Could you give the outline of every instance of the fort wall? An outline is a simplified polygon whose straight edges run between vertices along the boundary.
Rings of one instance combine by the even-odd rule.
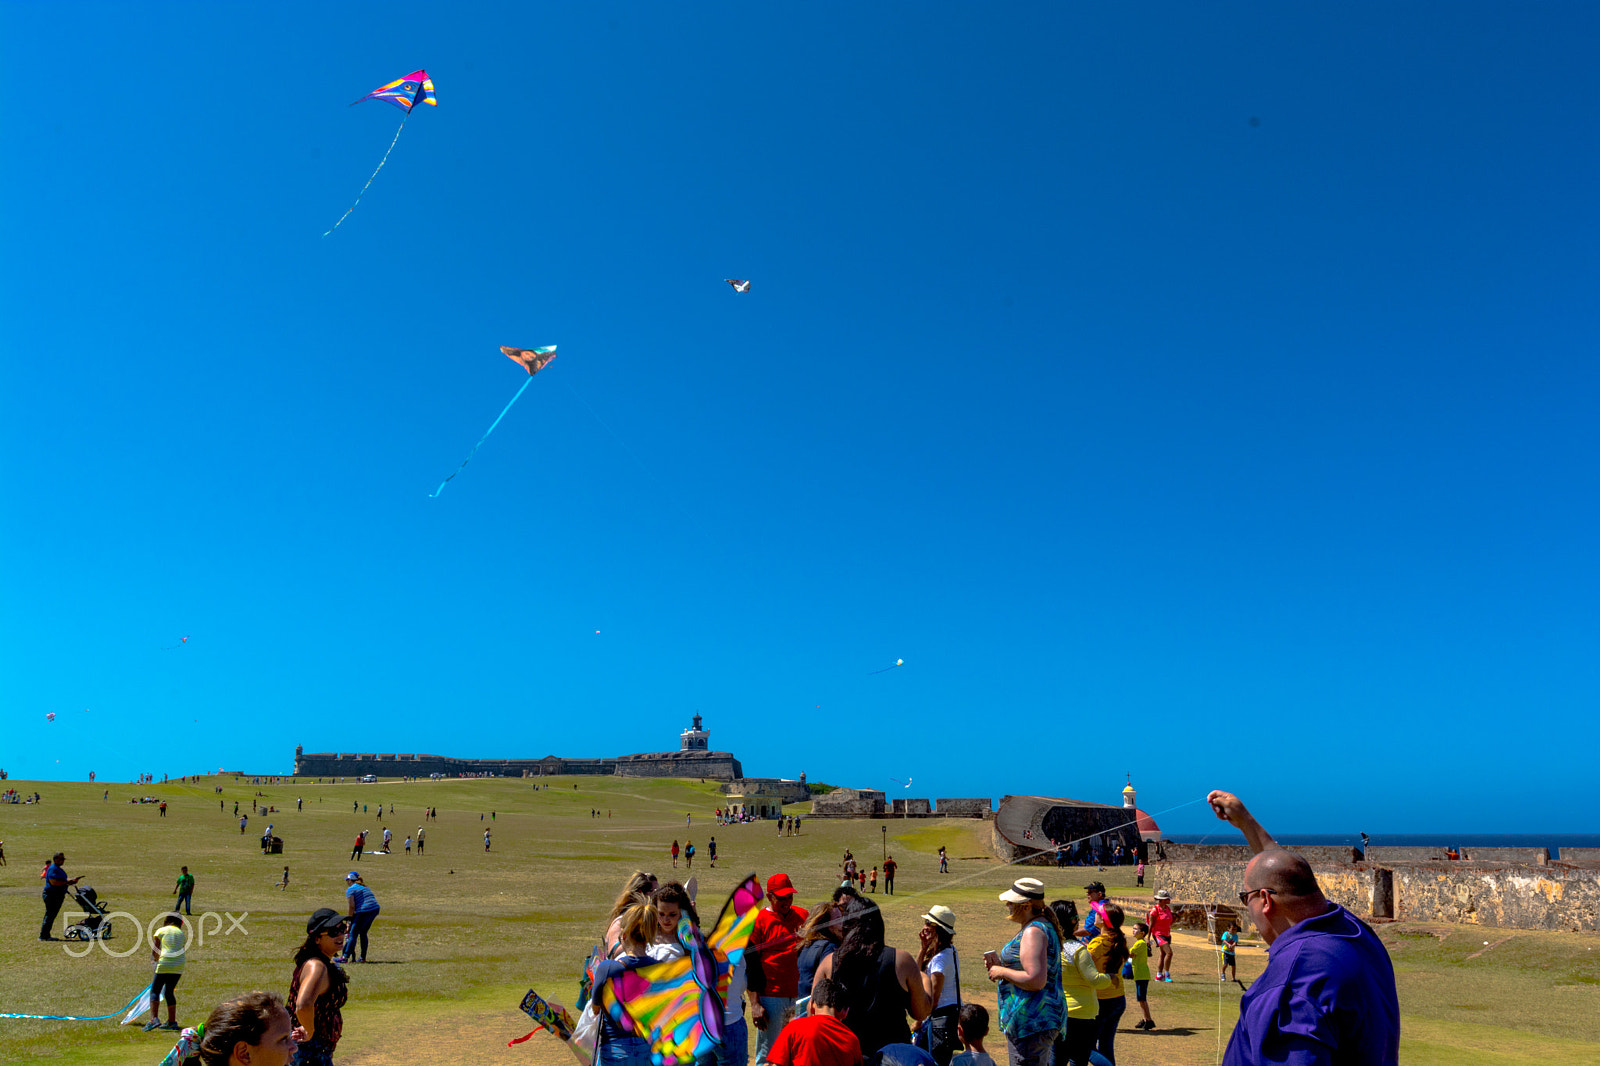
[[[676,752],[648,753],[623,756],[614,760],[616,774],[620,776],[689,778],[698,777],[724,781],[730,781],[744,776],[740,762],[730,753],[701,750],[681,750]]]
[[[693,715],[691,727],[680,734],[678,751],[631,754],[615,758],[567,759],[551,755],[540,759],[464,759],[427,754],[339,752],[305,753],[302,745],[295,748],[294,775],[315,777],[382,776],[386,777],[436,775],[449,777],[490,775],[527,777],[563,775],[614,775],[634,777],[707,778],[727,782],[744,777],[742,766],[731,753],[709,750],[709,736],[700,714]],[[804,774],[799,784],[804,789]]]
[[[1600,870],[1557,863],[1546,866],[1471,864],[1454,861],[1411,861],[1382,866],[1366,864],[1330,864],[1313,862],[1313,869],[1326,896],[1362,917],[1445,922],[1526,929],[1596,931],[1600,920]],[[1167,888],[1176,903],[1235,904],[1245,868],[1244,862],[1162,862],[1148,868],[1150,889]]]
[[[884,793],[878,790],[837,788],[830,792],[816,797],[813,802],[811,817],[882,817],[886,809],[886,798]]]
[[[987,798],[938,798],[934,800],[936,812],[940,815],[954,817],[986,818],[992,815],[993,811],[992,801]]]

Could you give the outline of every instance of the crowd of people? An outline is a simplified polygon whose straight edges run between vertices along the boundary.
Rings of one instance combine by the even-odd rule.
[[[887,943],[883,914],[847,851],[842,882],[811,908],[800,906],[788,873],[771,874],[745,950],[730,971],[717,1066],[994,1066],[984,1044],[991,1022],[988,1006],[971,1001],[956,943],[959,916],[949,905],[927,906],[913,951]],[[1357,917],[1324,897],[1305,859],[1279,847],[1234,795],[1215,791],[1207,798],[1216,815],[1241,829],[1255,854],[1245,869],[1240,901],[1272,951],[1266,969],[1245,991],[1223,1066],[1265,1063],[1398,1063],[1399,1015],[1393,968],[1382,942]],[[1151,983],[1172,982],[1172,907],[1168,891],[1157,890],[1142,920],[1133,922],[1097,881],[1086,884],[1084,913],[1073,900],[1054,899],[1042,881],[1024,876],[998,895],[1016,934],[982,956],[982,975],[994,986],[995,1022],[1011,1066],[1087,1066],[1102,1059],[1115,1066],[1117,1035],[1127,1008],[1127,980],[1142,1015],[1134,1030],[1154,1029],[1147,993]],[[350,985],[343,966],[364,961],[379,902],[358,871],[346,879],[347,912],[318,908],[307,921],[305,939],[294,955],[287,1002],[265,992],[248,992],[216,1007],[202,1030],[183,1030],[174,1063],[193,1057],[210,1066],[332,1066]],[[631,967],[680,958],[687,949],[680,923],[702,927],[692,885],[635,871],[615,898],[589,969],[595,989]],[[151,939],[154,970],[146,1029],[178,1030],[175,990],[183,973],[187,931],[175,909]],[[650,1039],[618,1023],[596,1004],[594,1061],[605,1066],[653,1066]],[[70,884],[59,852],[44,871],[45,940]],[[1220,939],[1225,974],[1234,969],[1237,938],[1229,929]],[[173,891],[186,911],[195,883],[185,867]]]

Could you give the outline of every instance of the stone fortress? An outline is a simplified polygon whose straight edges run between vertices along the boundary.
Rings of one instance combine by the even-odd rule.
[[[789,802],[798,802],[808,797],[804,773],[798,781],[785,779],[745,778],[741,762],[731,753],[711,750],[701,714],[693,715],[691,727],[682,731],[678,751],[631,754],[608,758],[568,758],[550,755],[537,759],[470,759],[430,754],[336,752],[306,753],[301,745],[295,748],[294,775],[298,777],[425,776],[436,774],[447,777],[478,776],[533,777],[567,775],[595,775],[637,777],[703,778],[723,783],[725,791],[780,797]]]

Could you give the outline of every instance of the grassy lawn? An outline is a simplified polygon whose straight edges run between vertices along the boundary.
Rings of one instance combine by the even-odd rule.
[[[147,922],[169,904],[180,864],[196,875],[195,914],[215,912],[179,986],[180,1021],[193,1023],[231,993],[254,987],[285,993],[306,916],[321,905],[344,910],[343,874],[357,865],[382,905],[366,966],[354,966],[339,1061],[356,1065],[501,1061],[568,1066],[571,1057],[544,1033],[511,1050],[504,1043],[532,1027],[515,1007],[528,987],[570,1003],[579,968],[621,880],[636,867],[671,877],[670,843],[695,841],[702,916],[708,923],[738,879],[748,872],[789,872],[806,907],[832,890],[846,846],[870,866],[888,849],[900,862],[897,896],[882,896],[891,943],[913,947],[921,913],[935,902],[955,908],[967,995],[994,1007],[977,955],[1012,934],[995,894],[1018,875],[987,853],[987,824],[966,821],[807,819],[799,838],[778,838],[773,824],[718,828],[710,820],[721,798],[711,783],[605,778],[510,780],[263,786],[207,777],[198,785],[114,785],[103,802],[103,785],[7,782],[45,796],[39,806],[0,805],[0,833],[10,865],[1,868],[0,1011],[101,1016],[123,1005],[149,980],[149,955],[124,917],[110,946],[125,958],[96,949],[80,959],[38,940],[40,865],[56,849],[114,907]],[[1389,925],[1380,930],[1395,959],[1405,1020],[1402,1060],[1410,1064],[1600,1061],[1600,937],[1443,926]],[[1237,1014],[1238,986],[1218,986],[1215,951],[1196,936],[1179,935],[1174,983],[1151,990],[1157,1032],[1121,1034],[1119,1065],[1212,1063]],[[0,1061],[17,1066],[68,1057],[76,1063],[141,1066],[157,1062],[171,1040],[106,1022],[0,1021]],[[420,824],[427,804],[441,811],[427,826],[427,854],[349,857],[356,830],[370,828],[369,851],[389,825],[397,845]],[[1068,897],[1082,901],[1081,882],[1098,876],[1115,896],[1137,896],[1131,870],[1028,869]],[[268,820],[286,843],[283,856],[262,856],[257,842]],[[1260,946],[1242,947],[1239,974],[1249,982],[1265,965]],[[251,800],[280,807],[276,815],[254,815],[241,836],[233,803],[248,813]],[[168,799],[168,816],[126,800],[141,793]],[[935,853],[942,843],[951,855],[950,874],[938,875]],[[719,863],[711,870],[704,845],[715,834]],[[55,932],[80,913],[69,899]],[[285,863],[292,869],[289,889],[274,888]],[[483,849],[483,829],[492,828],[492,851]]]

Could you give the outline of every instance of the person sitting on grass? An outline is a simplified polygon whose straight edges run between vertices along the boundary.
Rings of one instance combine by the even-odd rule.
[[[957,1018],[957,1033],[964,1050],[951,1059],[951,1066],[995,1066],[994,1060],[983,1048],[983,1038],[988,1034],[989,1022],[988,1010],[980,1004],[968,1003],[962,1006]]]
[[[862,1050],[858,1037],[843,1021],[849,1011],[838,1003],[839,989],[833,981],[820,976],[813,984],[806,1016],[786,1025],[773,1043],[764,1061],[775,1066],[856,1066],[862,1062]]]

